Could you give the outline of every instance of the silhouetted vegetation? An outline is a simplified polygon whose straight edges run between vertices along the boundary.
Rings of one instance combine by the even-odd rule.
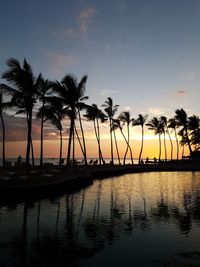
[[[144,128],[146,125],[149,130],[153,130],[155,134],[159,136],[159,162],[161,159],[161,136],[163,136],[165,160],[173,158],[174,149],[170,129],[174,132],[176,143],[176,159],[180,159],[179,152],[179,146],[183,147],[182,158],[187,145],[191,154],[200,149],[200,120],[198,116],[194,115],[189,117],[183,108],[175,110],[175,116],[169,119],[164,116],[159,117],[154,117],[146,123],[147,115],[138,114],[138,118],[134,119],[128,111],[123,111],[117,116],[119,105],[115,105],[113,99],[108,97],[102,106],[104,111],[98,108],[96,104],[89,105],[84,102],[89,98],[85,95],[87,76],[83,76],[79,83],[75,76],[68,74],[60,81],[51,81],[43,78],[42,73],[35,77],[30,64],[24,59],[21,65],[18,60],[12,58],[7,61],[8,69],[2,74],[2,78],[6,80],[8,84],[0,84],[0,114],[2,129],[2,142],[3,146],[2,150],[3,166],[5,166],[6,160],[6,152],[5,148],[6,138],[6,126],[3,117],[3,111],[7,108],[17,108],[16,115],[20,114],[25,115],[27,130],[26,164],[29,165],[32,154],[32,162],[34,165],[34,154],[32,138],[32,124],[33,118],[37,118],[41,120],[40,140],[40,165],[43,166],[43,157],[44,123],[48,120],[59,129],[60,142],[59,163],[62,164],[63,131],[62,120],[67,117],[70,127],[66,129],[68,144],[66,149],[67,153],[67,165],[75,164],[75,139],[78,140],[83,157],[85,165],[87,165],[87,148],[84,128],[83,117],[94,122],[94,132],[97,140],[99,164],[104,163],[100,130],[100,123],[108,121],[110,134],[110,152],[111,164],[114,164],[114,154],[113,137],[115,144],[117,157],[120,165],[121,163],[120,152],[116,134],[116,130],[119,129],[125,141],[126,146],[122,163],[126,164],[127,154],[129,150],[132,164],[133,164],[133,154],[131,140],[135,139],[130,133],[130,126],[139,126],[142,128],[141,147],[138,157],[141,164],[145,133]],[[168,155],[166,141],[166,133],[170,142],[170,158]],[[11,98],[8,102],[3,103],[4,96]],[[125,131],[122,126],[126,126]],[[35,116],[35,109],[37,114]]]

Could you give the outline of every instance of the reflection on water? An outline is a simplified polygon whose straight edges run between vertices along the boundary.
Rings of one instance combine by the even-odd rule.
[[[160,173],[129,174],[102,180],[96,180],[93,185],[77,193],[63,196],[56,199],[49,199],[31,203],[0,207],[0,266],[108,266],[112,264],[116,266],[184,266],[184,262],[193,266],[199,266],[200,260],[200,173],[183,172],[169,173]]]

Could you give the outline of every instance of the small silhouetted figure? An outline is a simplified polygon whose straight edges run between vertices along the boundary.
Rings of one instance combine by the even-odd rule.
[[[154,158],[154,163],[158,162],[157,161],[157,158],[155,156]]]
[[[141,164],[144,164],[143,158],[141,161]]]
[[[145,163],[148,164],[149,160],[149,158],[147,156]]]
[[[17,159],[17,164],[19,167],[22,163],[22,156],[20,154]]]

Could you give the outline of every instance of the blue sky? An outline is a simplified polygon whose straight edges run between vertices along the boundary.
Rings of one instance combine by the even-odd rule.
[[[190,114],[200,115],[200,29],[200,0],[122,0],[108,1],[64,0],[53,1],[41,0],[1,0],[0,33],[1,38],[0,45],[0,73],[6,70],[6,59],[13,57],[21,61],[25,57],[32,66],[35,76],[42,72],[46,79],[61,80],[68,73],[75,74],[79,80],[83,75],[88,74],[86,93],[89,97],[88,103],[95,103],[101,106],[108,96],[114,98],[114,103],[120,105],[120,111],[129,110],[134,118],[140,113],[149,114],[149,119],[154,116],[166,115],[168,118],[174,115],[174,109],[183,108]],[[10,139],[24,140],[25,124],[18,121],[19,130],[16,126],[16,119],[11,116],[7,120],[10,135]],[[39,122],[35,122],[34,135],[39,139]],[[49,128],[47,138],[51,139],[53,129]],[[93,132],[92,126],[88,126],[88,131]],[[0,78],[0,83],[4,81]],[[11,145],[10,150],[14,150]]]
[[[100,105],[110,95],[122,109],[130,109],[133,115],[143,112],[152,115],[163,113],[170,116],[176,108],[183,107],[191,113],[200,114],[200,108],[198,104],[200,79],[200,0],[154,0],[76,1],[18,0],[1,0],[0,31],[1,35],[0,50],[0,74],[6,69],[6,60],[11,57],[15,57],[21,61],[25,56],[31,64],[35,74],[42,72],[46,78],[59,80],[67,73],[73,73],[79,78],[85,74],[88,74],[87,93],[90,97],[89,103],[95,102]]]

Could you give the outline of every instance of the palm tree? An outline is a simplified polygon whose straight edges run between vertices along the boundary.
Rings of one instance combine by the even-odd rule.
[[[122,125],[121,127],[120,122],[118,119],[113,119],[112,126],[111,132],[112,131],[114,135],[114,137],[115,143],[118,160],[120,166],[121,164],[121,163],[119,151],[117,140],[116,133],[116,129],[118,129],[120,125],[121,129],[122,131]]]
[[[188,118],[189,123],[188,124],[188,128],[191,132],[190,134],[191,138],[191,142],[193,146],[194,145],[196,150],[199,148],[196,146],[200,144],[200,120],[198,116],[194,115]]]
[[[40,112],[41,118],[41,128],[40,149],[40,166],[44,165],[43,164],[43,132],[44,120],[44,116],[43,112],[46,100],[46,97],[50,88],[50,83],[49,81],[44,79],[41,74],[40,74],[38,78],[38,88],[37,92],[40,102],[41,100],[42,105],[39,112]]]
[[[63,164],[62,163],[62,132],[63,128],[62,125],[62,121],[67,112],[67,109],[63,107],[63,105],[62,101],[59,97],[53,96],[51,97],[46,97],[45,102],[49,104],[47,104],[39,109],[37,116],[39,118],[43,118],[43,123],[48,120],[51,121],[52,124],[56,126],[59,131],[60,139],[60,146],[59,161],[59,165]]]
[[[103,164],[104,162],[103,155],[102,155],[100,135],[99,120],[102,122],[104,122],[106,119],[106,115],[100,110],[96,104],[92,104],[90,107],[88,104],[86,111],[86,115],[85,113],[84,117],[91,121],[93,121],[94,128],[97,141],[98,146],[99,160],[99,164],[101,164],[101,160]]]
[[[119,105],[114,105],[113,102],[112,98],[108,97],[107,99],[102,106],[102,107],[106,108],[104,110],[107,116],[109,121],[110,133],[110,139],[111,155],[111,162],[112,166],[114,162],[113,157],[114,159],[113,154],[113,144],[112,129],[112,125],[114,117],[114,116],[116,113],[118,109]]]
[[[7,107],[7,103],[3,103],[3,94],[4,93],[0,92],[0,115],[2,127],[2,153],[3,167],[5,167],[6,160],[5,157],[5,126],[3,116],[3,110]]]
[[[155,135],[157,135],[158,133],[159,139],[159,161],[160,163],[161,155],[161,140],[162,128],[160,124],[160,120],[156,117],[154,117],[145,125],[149,127],[148,129],[151,130],[153,130]]]
[[[127,128],[127,146],[124,156],[123,164],[125,164],[125,162],[128,150],[130,147],[130,125],[133,121],[133,117],[132,119],[129,111],[125,111],[121,113],[118,117],[118,119],[122,122],[122,126],[126,124]],[[133,158],[131,157],[132,165],[133,163]]]
[[[76,78],[72,75],[68,74],[62,79],[61,84],[57,81],[52,84],[52,89],[59,94],[62,99],[64,105],[66,105],[68,109],[68,116],[70,120],[69,139],[68,143],[67,162],[68,167],[70,164],[71,147],[74,142],[75,120],[78,115],[81,128],[82,135],[83,139],[84,155],[85,164],[87,165],[87,161],[86,148],[85,142],[84,133],[81,121],[80,110],[83,109],[84,105],[84,100],[88,99],[88,97],[84,96],[85,91],[85,87],[87,79],[87,76],[83,76],[83,77],[79,83],[78,82]]]
[[[177,109],[175,112],[176,116],[175,114],[175,119],[177,123],[177,127],[178,126],[182,127],[183,130],[186,138],[188,147],[191,155],[192,151],[192,150],[190,141],[188,131],[188,123],[189,123],[188,119],[187,114],[184,109]]]
[[[167,118],[165,116],[161,116],[160,119],[160,126],[162,130],[162,132],[164,135],[164,141],[165,155],[165,161],[167,161],[167,155],[166,140],[165,134],[166,132],[167,122]]]
[[[17,114],[22,113],[26,113],[27,129],[28,127],[27,136],[26,162],[27,165],[29,165],[31,145],[32,121],[33,108],[36,101],[37,86],[37,82],[33,74],[31,66],[27,62],[25,58],[21,67],[19,60],[14,59],[12,58],[7,61],[8,68],[9,69],[2,74],[2,78],[6,80],[9,83],[15,87],[11,87],[5,84],[1,84],[0,87],[3,91],[11,95],[12,97],[11,101],[11,105],[15,106],[19,109]]]
[[[186,135],[184,129],[181,129],[178,134],[181,138],[181,140],[179,142],[182,147],[183,147],[182,154],[182,160],[184,156],[185,145],[189,144],[188,143]]]
[[[179,145],[177,135],[177,130],[176,132],[177,126],[177,124],[175,118],[173,118],[169,119],[168,129],[169,128],[170,128],[174,130],[176,142],[177,150],[177,161],[179,158]]]
[[[139,165],[141,162],[142,153],[143,149],[144,137],[144,126],[147,120],[148,115],[145,115],[139,114],[137,119],[133,120],[132,125],[135,126],[141,126],[142,130],[142,137],[141,148],[139,156]]]

